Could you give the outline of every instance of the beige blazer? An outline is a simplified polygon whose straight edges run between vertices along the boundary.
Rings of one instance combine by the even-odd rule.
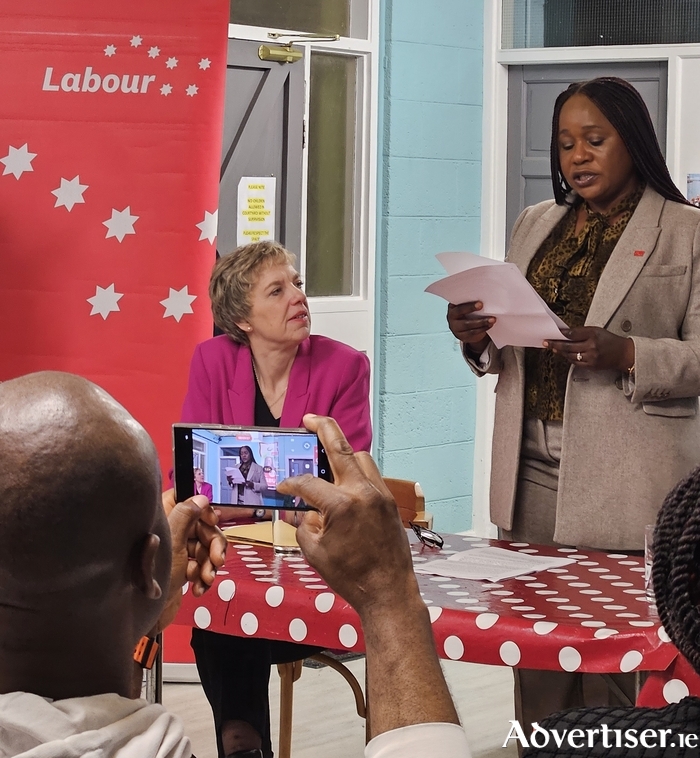
[[[569,370],[563,424],[563,439],[554,540],[559,543],[605,549],[627,550],[644,548],[644,525],[652,524],[667,492],[700,462],[700,418],[697,411],[700,392],[700,210],[666,200],[648,187],[603,271],[585,323],[634,340],[636,366],[633,384],[618,371],[593,371],[574,366]],[[524,400],[524,348],[506,347],[499,351],[491,345],[488,372],[498,374],[492,461],[490,508],[492,522],[506,530],[512,527],[522,432]],[[515,224],[508,258],[525,274],[532,257],[568,209],[548,201],[526,209]]]
[[[243,491],[243,506],[255,507],[259,507],[263,505],[263,493],[267,491],[267,481],[265,477],[263,467],[257,463],[251,462],[250,468],[248,472],[247,481],[252,482],[254,485],[252,489],[246,487]],[[238,484],[232,485],[231,504],[234,506],[241,506],[238,502]]]

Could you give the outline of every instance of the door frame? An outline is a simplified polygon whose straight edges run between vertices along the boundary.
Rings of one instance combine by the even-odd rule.
[[[681,128],[683,123],[682,95],[689,78],[683,79],[683,68],[686,61],[700,58],[700,44],[580,47],[555,48],[501,49],[500,45],[502,21],[501,0],[484,0],[484,50],[481,227],[481,254],[503,261],[507,245],[505,237],[506,220],[505,205],[507,167],[508,67],[514,65],[605,63],[640,61],[666,61],[668,68],[667,115],[666,128],[666,158],[672,178],[680,188],[684,187],[685,173],[691,170],[682,150]],[[472,531],[481,536],[495,536],[496,530],[489,519],[489,488],[496,377],[489,375],[477,381]]]

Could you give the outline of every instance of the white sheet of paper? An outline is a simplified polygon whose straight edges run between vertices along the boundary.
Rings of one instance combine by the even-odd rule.
[[[233,484],[241,484],[245,483],[245,479],[238,468],[234,467],[226,467],[225,472],[227,477],[231,477]]]
[[[455,274],[469,269],[486,265],[499,265],[503,262],[493,259],[467,252],[443,252],[437,254],[436,257],[448,274]]]
[[[559,330],[567,328],[566,324],[550,309],[514,264],[489,259],[467,252],[440,253],[436,256],[449,275],[426,287],[426,291],[439,296],[453,304],[479,300],[484,303],[483,314],[496,316],[497,322],[488,332],[497,348],[507,345],[529,347],[542,347],[542,341],[549,339],[566,339]]]
[[[551,568],[561,567],[574,563],[574,559],[536,556],[490,546],[455,553],[446,559],[437,559],[414,567],[416,573],[474,580],[499,581],[503,579],[526,575]]]

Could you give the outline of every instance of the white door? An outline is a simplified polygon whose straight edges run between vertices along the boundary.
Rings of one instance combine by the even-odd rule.
[[[260,40],[229,39],[229,46],[217,242],[219,255],[230,253],[237,245],[238,218],[237,205],[239,183],[243,177],[275,177],[276,191],[274,237],[296,255],[309,299],[312,318],[312,332],[340,340],[372,356],[374,329],[374,224],[370,222],[367,181],[373,169],[368,163],[366,131],[363,127],[363,100],[358,97],[359,86],[369,76],[361,57],[329,49],[309,50],[308,46],[294,45],[305,56],[291,64],[259,59]],[[279,43],[267,40],[265,47],[280,47]]]
[[[244,177],[275,178],[274,220],[271,225],[272,236],[297,255],[301,246],[302,165],[304,118],[304,64],[302,60],[291,63],[262,60],[259,54],[260,42],[231,39],[228,45],[225,110],[222,151],[218,221],[217,250],[219,255],[229,254],[238,246],[240,218],[238,212],[239,185]]]

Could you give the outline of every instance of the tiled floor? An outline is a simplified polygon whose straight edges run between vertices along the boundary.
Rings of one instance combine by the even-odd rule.
[[[340,676],[331,670],[304,668],[301,678],[295,685],[295,706],[292,750],[293,758],[360,758],[364,745],[364,721],[356,715],[350,690]],[[512,758],[518,754],[513,744],[505,749],[501,748],[510,728],[509,719],[513,718],[512,672],[507,668],[446,661],[442,665],[467,733],[474,758]],[[217,758],[211,714],[199,684],[166,684],[164,690],[164,705],[183,719],[197,758]],[[274,670],[271,679],[271,698],[273,745],[277,739],[279,691],[279,678]],[[363,682],[363,659],[348,664],[359,680]]]

